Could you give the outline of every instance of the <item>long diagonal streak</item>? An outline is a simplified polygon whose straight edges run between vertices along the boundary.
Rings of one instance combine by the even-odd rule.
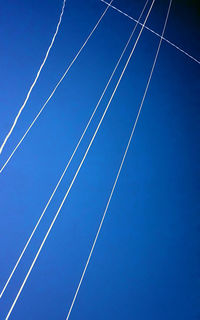
[[[54,43],[56,37],[59,30],[60,25],[62,20],[62,17],[64,12],[66,0],[64,0],[58,24],[57,25],[56,30],[54,34],[51,42],[49,47],[47,51],[44,59],[41,65],[33,82],[28,92],[24,102],[19,111],[18,112],[17,116],[16,116],[12,125],[1,146],[0,147],[0,154],[1,154],[5,145],[7,141],[11,135],[15,127],[20,116],[28,101],[30,95],[35,85],[45,64],[48,57],[50,51]]]
[[[199,64],[200,64],[200,61],[198,60],[190,54],[186,52],[186,51],[182,49],[172,42],[164,37],[163,38],[162,36],[150,28],[146,26],[145,27],[146,29],[151,32],[157,36],[161,38],[162,37],[162,40],[163,40],[169,44],[174,47],[181,52],[187,56],[191,59]],[[137,22],[138,21],[131,16],[124,12],[118,8],[112,5],[111,4],[111,8],[115,9],[117,11],[127,17],[135,22]],[[100,1],[103,2],[103,3],[108,4],[107,1],[103,0]],[[142,25],[142,23],[140,23],[138,24]]]
[[[110,99],[102,116],[98,125],[90,142],[86,151],[76,172],[66,193],[59,207],[43,240],[40,246],[30,267],[18,292],[8,313],[5,320],[8,320],[16,303],[33,268],[43,247],[52,228],[59,214],[68,195],[72,187],[81,168],[91,147],[100,127],[103,120],[111,103],[119,85],[128,65],[135,49],[141,35],[144,28],[144,26],[142,26],[142,27],[137,38],[130,54],[127,60],[122,72],[114,89]],[[144,24],[145,25],[148,18],[152,9],[155,0],[153,0],[145,19]]]
[[[111,4],[112,4],[113,0],[110,1],[110,2],[103,13],[98,21],[81,47],[65,71],[63,75],[58,82],[50,95],[30,125],[10,155],[0,170],[0,173],[3,173],[2,172],[17,150],[29,132],[39,117],[46,106],[53,96],[55,92],[68,73],[74,63],[77,59],[81,52],[84,48],[91,37],[97,28],[99,24],[103,18]]]
[[[14,274],[28,246],[38,227],[43,217],[53,198],[59,186],[62,181],[67,170],[81,142],[84,137],[87,130],[99,106],[103,98],[112,79],[120,63],[133,36],[135,31],[138,24],[137,22],[122,52],[112,73],[110,77],[96,106],[95,107],[93,112],[81,136],[69,160],[59,180],[50,197],[44,209],[35,226],[24,247],[7,281],[4,286],[0,295],[0,299],[1,298],[6,289]],[[150,0],[147,0],[142,11],[140,16],[139,19],[140,20],[147,5],[149,1]]]
[[[136,119],[133,126],[131,134],[128,141],[119,169],[115,180],[109,197],[107,202],[106,207],[104,212],[98,229],[91,249],[86,263],[82,274],[78,285],[73,299],[66,319],[67,320],[69,319],[70,315],[76,299],[79,291],[86,272],[92,255],[103,224],[110,203],[121,172],[127,153],[132,140],[133,135],[140,115],[149,86],[153,73],[156,63],[160,49],[162,40],[161,36],[160,41],[157,50],[156,54],[150,74],[144,94],[142,99]],[[162,33],[163,37],[165,30],[171,6],[172,0],[170,0],[170,1]]]

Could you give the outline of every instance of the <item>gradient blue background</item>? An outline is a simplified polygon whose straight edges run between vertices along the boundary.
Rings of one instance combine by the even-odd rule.
[[[163,42],[154,74],[134,137],[93,256],[71,315],[72,320],[82,319],[187,320],[200,319],[199,260],[199,183],[200,171],[199,132],[200,114],[198,102],[199,81],[199,65],[167,43]],[[44,207],[76,144],[90,116],[134,26],[134,22],[110,8],[95,33],[38,121],[0,177],[0,288],[2,288]],[[46,319],[50,320],[65,319],[87,258],[133,125],[154,57],[159,40],[154,34],[144,30],[133,57],[93,145],[55,225],[22,293],[10,319],[21,320]],[[43,58],[56,26],[62,5],[62,0],[1,1],[0,6],[0,75],[0,137],[2,141],[23,101]],[[2,165],[48,96],[104,10],[106,5],[98,0],[68,0],[58,36],[37,84],[11,138],[4,149],[0,161]],[[0,303],[0,318],[4,319],[39,246],[75,172],[104,109],[131,48],[131,44],[87,134],[14,277]],[[196,1],[178,1],[173,1],[165,36],[198,59],[199,49],[198,36],[200,9]],[[147,25],[161,33],[169,1],[157,0]],[[116,0],[112,3],[137,19],[144,5],[144,1]]]

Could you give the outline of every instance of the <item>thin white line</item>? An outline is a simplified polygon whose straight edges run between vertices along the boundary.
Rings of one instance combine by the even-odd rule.
[[[121,54],[113,71],[108,81],[96,106],[78,142],[66,166],[59,180],[50,197],[43,211],[34,228],[25,245],[13,269],[7,281],[4,286],[2,291],[0,295],[0,299],[1,298],[5,291],[15,272],[15,271],[19,264],[29,244],[39,225],[45,213],[55,194],[73,158],[91,122],[103,98],[112,79],[114,75],[129,44],[133,36],[138,23],[137,23],[134,28]],[[150,0],[147,0],[140,16],[139,19],[140,20],[143,13],[149,1]]]
[[[86,272],[92,255],[97,241],[104,221],[107,211],[109,206],[119,178],[125,159],[135,130],[141,111],[144,102],[148,89],[152,76],[155,66],[159,52],[162,40],[162,37],[161,37],[157,51],[151,71],[147,84],[138,113],[130,136],[123,157],[114,183],[104,212],[98,229],[91,249],[86,263],[82,274],[78,285],[72,302],[66,319],[67,320],[69,319],[70,315],[76,299],[79,291]],[[162,34],[164,34],[169,14],[172,1],[173,0],[170,0],[170,2],[165,22]]]
[[[39,112],[30,125],[23,136],[14,149],[4,164],[0,170],[0,173],[3,173],[2,172],[8,163],[11,159],[18,148],[21,144],[24,139],[38,118],[39,117],[49,101],[50,101],[54,94],[57,89],[67,74],[78,57],[90,38],[98,26],[110,6],[110,4],[114,1],[112,0],[111,1],[109,5],[108,3],[108,5],[103,13],[95,26],[92,30],[87,38],[72,61],[57,84],[56,85],[54,89],[42,107]]]
[[[30,95],[38,79],[43,68],[48,57],[50,51],[54,43],[56,37],[59,30],[60,25],[62,20],[62,18],[64,11],[66,0],[64,0],[63,3],[62,10],[60,16],[59,21],[57,25],[56,30],[54,34],[51,42],[49,47],[47,51],[44,59],[37,73],[36,77],[29,90],[23,104],[18,112],[17,116],[16,116],[12,125],[1,146],[0,147],[0,154],[1,154],[5,145],[7,141],[11,135],[13,131],[22,112],[26,105]]]
[[[181,52],[186,55],[193,60],[199,64],[200,64],[200,61],[195,58],[191,55],[179,47],[178,46],[167,39],[163,37],[162,39],[166,42],[174,47]],[[138,21],[131,16],[114,6],[112,4],[111,7],[120,13],[127,17],[135,22],[136,22]],[[150,28],[146,26],[145,27],[145,28],[157,36],[161,38],[162,36]],[[106,4],[108,3],[104,0],[101,0],[101,2],[102,2]],[[140,23],[138,24],[142,25],[144,24]]]
[[[99,123],[91,140],[87,149],[77,170],[67,191],[53,220],[39,248],[24,280],[21,286],[7,315],[5,320],[8,320],[13,309],[19,297],[28,278],[31,272],[40,253],[53,226],[68,195],[72,187],[81,168],[90,149],[98,131],[105,116],[110,105],[119,85],[128,65],[135,49],[141,35],[144,28],[144,26],[143,25],[136,40],[131,52],[129,56],[122,72],[114,89],[110,99],[104,112]],[[150,8],[145,19],[144,25],[145,24],[148,18],[152,8],[155,1],[156,0],[153,0]]]

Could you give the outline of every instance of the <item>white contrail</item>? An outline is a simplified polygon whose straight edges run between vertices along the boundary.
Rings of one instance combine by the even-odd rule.
[[[38,113],[28,128],[25,133],[16,146],[0,170],[0,173],[3,173],[2,172],[17,150],[35,123],[39,117],[49,101],[50,101],[54,94],[57,89],[61,83],[64,79],[67,74],[78,57],[83,49],[86,45],[90,38],[93,34],[96,29],[109,8],[113,1],[113,0],[110,1],[110,2],[103,13],[98,21],[81,47],[65,71],[63,75],[58,82],[50,95]]]
[[[67,316],[66,320],[68,320],[70,316],[72,310],[79,291],[86,272],[97,241],[106,215],[108,209],[119,178],[125,159],[130,146],[135,129],[142,109],[143,104],[145,99],[154,70],[158,56],[163,38],[161,37],[153,64],[146,88],[141,102],[137,116],[133,126],[131,134],[128,141],[119,169],[115,180],[109,197],[98,229],[91,249],[86,263],[83,271],[78,285],[73,299]],[[162,37],[164,34],[165,30],[170,10],[171,6],[172,0],[170,0],[169,6],[162,33]]]
[[[129,63],[137,44],[144,28],[144,26],[143,25],[142,27],[137,38],[130,54],[128,58],[121,74],[115,87],[104,112],[97,127],[93,136],[83,157],[81,162],[77,170],[67,191],[59,207],[44,238],[40,246],[30,267],[20,288],[8,313],[5,320],[8,320],[17,301],[32,270],[44,245],[51,230],[59,214],[68,195],[72,187],[81,168],[91,147],[100,127],[109,107],[115,94],[123,76]],[[147,20],[149,16],[155,0],[153,0],[150,8],[145,19],[144,25],[145,25]]]
[[[62,181],[65,174],[83,138],[101,102],[113,77],[120,63],[133,36],[138,23],[137,23],[134,28],[122,52],[112,73],[102,93],[100,98],[97,103],[91,116],[81,136],[71,156],[61,176],[49,199],[44,209],[35,226],[24,247],[16,263],[1,292],[0,297],[1,298],[5,291],[15,272],[27,248],[39,225],[45,213],[55,194],[59,186]],[[149,1],[150,0],[147,0],[141,14],[139,18],[140,21],[140,19]]]
[[[60,25],[62,20],[62,17],[64,12],[66,0],[63,0],[63,4],[62,9],[60,16],[59,21],[57,25],[56,30],[54,34],[51,42],[49,47],[47,51],[44,59],[38,71],[34,81],[31,86],[28,92],[24,102],[19,111],[11,127],[2,144],[0,147],[0,154],[1,154],[5,145],[7,141],[11,135],[13,131],[22,112],[26,105],[30,95],[38,79],[43,68],[48,57],[50,51],[54,43],[56,37],[59,30]]]
[[[163,37],[163,40],[169,44],[174,47],[181,52],[187,56],[191,59],[199,64],[200,64],[200,61],[198,60],[190,54],[186,52],[186,51],[182,49],[172,42],[167,39]],[[124,12],[118,8],[112,5],[111,7],[120,13],[127,17],[135,22],[137,22],[138,21],[131,16]],[[146,26],[145,27],[145,28],[157,36],[161,38],[162,36],[150,28]],[[103,0],[100,1],[102,2],[106,4],[107,4],[107,1]],[[142,23],[138,23],[141,25],[142,25]]]

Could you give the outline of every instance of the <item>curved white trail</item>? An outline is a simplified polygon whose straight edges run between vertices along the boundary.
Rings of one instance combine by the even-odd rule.
[[[114,0],[111,0],[96,24],[77,53],[74,58],[69,65],[65,71],[63,75],[58,82],[50,95],[30,125],[23,136],[18,143],[0,170],[0,173],[3,173],[2,172],[17,150],[37,120],[46,106],[53,96],[55,92],[71,68],[74,63],[77,59],[83,49],[84,48],[96,29],[106,13],[113,1]]]
[[[17,302],[22,291],[36,262],[40,253],[55,222],[61,210],[70,191],[82,166],[92,145],[95,138],[98,132],[104,118],[111,103],[119,85],[128,65],[137,45],[138,42],[144,28],[144,26],[143,25],[136,40],[134,44],[131,52],[128,58],[120,76],[111,96],[104,112],[101,118],[92,138],[85,153],[79,166],[76,172],[66,193],[57,211],[43,240],[40,246],[30,267],[18,292],[7,315],[5,320],[8,320],[16,303]],[[155,0],[153,0],[149,10],[145,19],[144,24],[145,25],[148,18],[152,9]]]
[[[68,320],[72,311],[75,302],[79,291],[86,272],[97,241],[107,212],[110,203],[121,172],[127,153],[129,149],[136,126],[142,109],[149,86],[157,60],[163,38],[161,37],[153,64],[147,84],[141,103],[139,109],[136,119],[133,126],[132,131],[127,144],[121,163],[115,180],[109,197],[98,229],[91,249],[87,260],[82,274],[78,285],[74,296],[68,313],[66,319],[67,320]],[[170,0],[170,1],[162,33],[162,37],[163,36],[165,31],[169,14],[172,2],[172,0]]]
[[[112,73],[109,79],[95,108],[77,144],[59,180],[50,197],[45,207],[34,228],[25,245],[17,261],[8,278],[0,294],[0,298],[1,298],[5,291],[15,272],[25,252],[40,223],[43,217],[53,198],[59,186],[62,181],[67,170],[81,142],[84,137],[87,130],[99,106],[103,98],[112,79],[114,75],[129,44],[133,36],[135,31],[138,24],[136,24],[122,52]],[[146,7],[149,0],[147,0],[145,5],[139,18],[139,21]]]
[[[5,145],[7,141],[11,135],[14,129],[21,114],[26,105],[30,95],[35,85],[45,64],[48,57],[50,51],[54,43],[56,37],[59,30],[60,25],[62,20],[62,17],[64,12],[66,0],[63,0],[63,4],[61,13],[59,19],[59,21],[57,25],[56,30],[54,34],[49,47],[47,51],[44,59],[41,65],[33,82],[28,92],[24,102],[19,111],[18,112],[17,116],[16,116],[12,125],[1,146],[0,147],[0,154],[1,154]]]

